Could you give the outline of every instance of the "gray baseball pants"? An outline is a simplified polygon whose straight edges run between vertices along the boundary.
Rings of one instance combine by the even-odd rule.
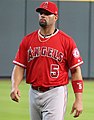
[[[33,90],[30,86],[30,114],[31,120],[64,120],[64,116],[66,108],[67,100],[67,86],[65,85],[66,86],[62,86],[54,88],[45,92],[38,92],[37,90]]]

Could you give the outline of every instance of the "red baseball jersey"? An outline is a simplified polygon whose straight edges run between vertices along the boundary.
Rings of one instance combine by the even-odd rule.
[[[57,31],[53,34],[52,35],[45,38],[40,34],[39,30],[36,31],[24,37],[20,44],[19,49],[16,55],[15,60],[13,60],[13,63],[20,66],[25,68],[26,70],[26,82],[33,85],[34,86],[41,86],[46,87],[63,85],[68,84],[69,80],[68,75],[69,69],[72,69],[82,64],[83,62],[78,49],[73,39],[62,31],[57,29]]]

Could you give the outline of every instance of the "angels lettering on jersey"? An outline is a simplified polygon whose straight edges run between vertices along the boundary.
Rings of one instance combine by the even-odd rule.
[[[32,48],[30,45],[30,48],[28,50],[28,62],[29,62],[35,58],[42,56],[51,58],[59,62],[62,62],[64,54],[61,52],[60,52],[57,50],[53,48],[44,46],[40,47],[36,47]]]

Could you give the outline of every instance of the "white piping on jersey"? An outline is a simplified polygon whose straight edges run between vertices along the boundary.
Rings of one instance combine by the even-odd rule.
[[[26,66],[14,60],[13,59],[13,63],[21,66],[25,68],[26,68]]]
[[[82,60],[81,62],[69,68],[71,69],[76,67],[84,63],[83,62]]]
[[[67,101],[68,95],[68,89],[66,84],[64,87],[64,103],[63,114],[65,114],[66,110]]]
[[[57,34],[59,30],[57,28],[57,31],[49,36],[44,37],[46,38],[49,38]],[[38,31],[38,35],[42,38],[44,38],[40,33],[40,28]]]
[[[50,38],[50,37],[45,40],[42,41],[38,33],[38,38],[40,42],[45,42],[49,40]]]

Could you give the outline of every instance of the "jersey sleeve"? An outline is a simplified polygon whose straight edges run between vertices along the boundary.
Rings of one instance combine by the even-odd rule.
[[[70,38],[68,46],[67,54],[68,62],[69,69],[72,69],[76,67],[81,65],[82,63],[83,65],[83,61],[79,51],[76,44],[72,38]]]
[[[13,59],[13,63],[22,67],[26,68],[27,64],[27,55],[26,44],[25,40],[26,42],[26,38],[24,37],[20,44],[19,48],[17,52],[14,60]]]

